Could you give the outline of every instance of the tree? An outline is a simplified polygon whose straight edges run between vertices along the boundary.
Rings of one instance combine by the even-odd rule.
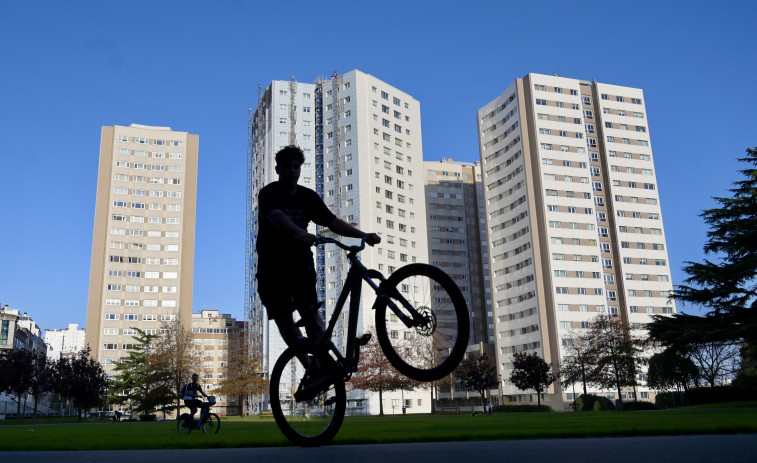
[[[157,408],[166,411],[177,395],[166,385],[171,383],[171,374],[166,365],[156,359],[153,353],[153,341],[156,336],[146,334],[142,329],[137,329],[138,334],[133,338],[137,341],[126,356],[117,361],[114,369],[117,373],[111,384],[109,402],[119,404],[129,404],[131,408],[144,415]]]
[[[605,314],[600,314],[591,321],[588,335],[591,344],[592,354],[595,358],[596,366],[592,376],[596,384],[604,388],[614,388],[618,393],[618,399],[622,404],[622,396],[621,391],[622,387],[635,386],[636,382],[637,366],[639,362],[639,356],[641,352],[640,341],[631,336],[629,327],[617,317],[610,317]]]
[[[22,420],[21,407],[22,398],[28,392],[32,382],[33,372],[33,360],[34,354],[30,351],[22,349],[5,350],[2,354],[2,369],[0,372],[3,378],[0,382],[0,386],[2,386],[2,392],[10,392],[16,394],[17,406],[17,415],[19,420]]]
[[[384,416],[383,405],[383,393],[398,390],[411,390],[417,387],[418,383],[406,377],[397,371],[390,363],[377,343],[375,333],[367,345],[361,347],[360,354],[360,362],[358,372],[352,376],[351,382],[354,388],[375,392],[379,394],[380,415]]]
[[[38,405],[39,400],[43,393],[52,391],[54,384],[54,364],[47,359],[45,353],[33,352],[31,359],[31,375],[28,390],[32,397],[34,402],[33,419],[36,423]]]
[[[98,404],[102,399],[108,385],[108,379],[100,363],[91,357],[89,346],[74,357],[62,357],[55,363],[54,370],[55,381],[54,388],[60,395],[69,399],[77,409],[78,421],[82,419],[82,412]]]
[[[567,388],[569,386],[579,382],[582,384],[583,394],[587,396],[587,385],[593,384],[596,365],[595,350],[592,348],[589,336],[585,333],[577,334],[572,332],[570,338],[570,346],[566,349],[566,353],[560,365],[559,372],[562,379],[562,385]]]
[[[530,354],[525,352],[517,352],[513,354],[513,370],[510,376],[510,380],[519,390],[534,390],[537,394],[537,404],[540,409],[541,395],[544,390],[555,381],[551,366],[535,352]]]
[[[699,374],[699,370],[692,360],[682,355],[672,348],[668,348],[663,351],[650,356],[647,374],[647,385],[652,388],[661,391],[668,390],[674,388],[680,392],[682,388],[684,391],[688,390],[689,385],[696,384]]]
[[[228,396],[238,396],[242,401],[252,395],[265,393],[268,389],[268,382],[261,367],[260,357],[256,355],[251,355],[250,351],[247,347],[246,343],[240,342],[230,345],[227,361],[227,372],[220,384],[218,393]],[[244,415],[244,406],[241,406],[240,415]],[[240,405],[244,404],[240,401]]]
[[[689,275],[684,284],[677,286],[672,296],[676,301],[702,306],[710,310],[702,317],[681,314],[670,317],[657,317],[649,326],[651,337],[665,345],[679,347],[695,342],[710,341],[736,341],[754,345],[757,339],[757,148],[746,150],[746,157],[737,159],[748,166],[739,172],[745,177],[733,183],[734,188],[730,189],[731,197],[713,197],[719,207],[704,210],[701,216],[709,227],[704,253],[716,258],[697,263],[689,261],[683,269]]]
[[[688,355],[698,368],[699,375],[713,387],[731,377],[736,370],[739,357],[739,349],[734,343],[721,341],[693,343],[688,350]]]
[[[490,389],[498,386],[498,382],[496,374],[496,368],[486,353],[479,355],[470,355],[464,359],[457,368],[456,373],[457,378],[463,383],[466,389],[478,392],[482,401],[482,405],[485,410],[485,392]]]
[[[190,330],[183,324],[181,318],[176,320],[163,323],[160,330],[160,335],[152,340],[152,348],[149,353],[150,367],[151,373],[155,379],[162,378],[158,390],[166,397],[162,398],[157,397],[153,400],[167,405],[165,401],[170,397],[170,402],[175,402],[177,411],[181,406],[181,398],[179,394],[182,386],[188,382],[192,374],[198,371],[201,365],[199,354],[195,350]],[[164,406],[164,412],[170,407]]]

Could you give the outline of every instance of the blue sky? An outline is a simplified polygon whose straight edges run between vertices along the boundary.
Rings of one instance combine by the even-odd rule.
[[[757,144],[757,41],[751,22],[757,15],[754,1],[696,2],[594,2],[453,2],[449,1],[319,2],[186,1],[70,2],[3,0],[0,9],[0,303],[28,312],[45,329],[85,323],[101,126],[139,124],[163,126],[200,135],[200,149],[193,309],[215,308],[241,318],[244,308],[245,193],[247,109],[256,105],[258,86],[293,76],[301,82],[313,82],[318,77],[360,69],[414,96],[421,104],[424,159],[478,160],[475,111],[499,95],[517,78],[533,71],[644,89],[674,284],[686,277],[680,269],[685,260],[701,260],[706,228],[697,215],[738,178],[736,158]]]

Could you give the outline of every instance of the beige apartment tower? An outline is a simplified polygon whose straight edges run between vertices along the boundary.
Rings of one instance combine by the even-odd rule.
[[[133,345],[137,327],[150,334],[158,334],[162,321],[182,320],[189,330],[192,311],[192,296],[198,156],[198,136],[164,127],[153,127],[133,124],[129,126],[109,126],[102,129],[86,330],[86,341],[95,357],[110,371],[111,365]]]
[[[514,82],[504,93],[478,111],[479,140],[490,247],[491,282],[497,350],[497,368],[503,379],[504,402],[535,402],[535,395],[516,389],[509,381],[513,352],[534,351],[553,365],[567,354],[571,336],[585,328],[598,313],[606,313],[627,323],[635,336],[645,337],[644,327],[652,315],[673,313],[676,309],[668,299],[672,285],[643,92],[638,89],[552,76],[530,74]],[[563,391],[558,382],[548,389],[545,400],[558,410],[575,397],[571,389]],[[638,399],[650,398],[643,373],[639,375]],[[614,399],[614,391],[593,391]],[[632,388],[622,393],[633,398]]]

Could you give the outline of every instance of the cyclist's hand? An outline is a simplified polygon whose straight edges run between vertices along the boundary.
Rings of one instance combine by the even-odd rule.
[[[368,245],[373,246],[381,242],[381,238],[378,234],[374,233],[370,233],[365,236],[365,241]]]
[[[317,240],[316,236],[307,232],[304,228],[300,230],[293,236],[298,243],[309,246],[316,244]]]

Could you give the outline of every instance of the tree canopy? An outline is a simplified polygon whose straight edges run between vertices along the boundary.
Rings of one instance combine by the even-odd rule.
[[[757,148],[746,150],[746,156],[737,159],[748,166],[739,171],[744,177],[733,183],[730,197],[713,197],[718,207],[704,210],[701,215],[709,229],[704,247],[705,254],[712,257],[700,262],[687,262],[683,269],[689,276],[682,285],[676,287],[673,297],[676,301],[702,306],[710,310],[704,317],[680,314],[673,317],[657,317],[649,326],[650,336],[663,344],[679,348],[695,341],[746,341],[754,345],[757,337]]]
[[[78,420],[81,421],[82,412],[100,403],[108,385],[108,379],[100,363],[91,357],[89,346],[74,357],[62,357],[55,363],[55,388],[58,393],[71,400],[78,411]]]
[[[411,390],[417,387],[419,383],[408,378],[400,373],[393,367],[384,354],[374,335],[369,343],[362,347],[360,351],[360,365],[357,373],[352,376],[351,383],[355,388],[379,393],[379,414],[383,416],[383,393],[398,390]]]
[[[468,357],[461,362],[456,370],[456,376],[464,385],[469,390],[475,391],[479,393],[484,407],[485,392],[490,389],[498,387],[496,367],[486,353],[478,355],[468,354]]]
[[[513,354],[513,370],[510,376],[510,380],[519,390],[534,390],[537,394],[537,404],[540,409],[541,397],[541,393],[550,385],[555,381],[551,366],[535,352],[531,353],[521,352],[517,352]]]

